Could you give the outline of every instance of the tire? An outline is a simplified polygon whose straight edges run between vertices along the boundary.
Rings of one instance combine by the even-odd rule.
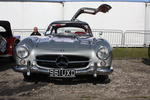
[[[150,60],[150,46],[149,44],[148,51],[148,56]]]
[[[37,75],[33,73],[30,73],[30,76],[27,75],[27,73],[23,73],[24,79],[24,81],[34,81],[37,77]]]
[[[48,75],[44,74],[36,73],[30,73],[30,76],[27,75],[27,73],[23,73],[24,79],[24,81],[31,82],[45,81],[49,79]]]
[[[4,38],[0,35],[0,52],[5,53],[6,49],[7,43],[6,39]]]
[[[21,41],[17,40],[14,42],[13,49],[13,54],[11,58],[11,61],[12,59],[15,63],[16,62],[16,58],[15,49],[17,45],[17,44]]]
[[[103,83],[109,83],[110,80],[108,75],[98,75],[96,79]]]

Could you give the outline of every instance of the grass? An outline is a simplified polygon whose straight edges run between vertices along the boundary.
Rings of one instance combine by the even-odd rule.
[[[116,59],[137,59],[144,58],[148,58],[148,48],[113,48],[113,58]]]

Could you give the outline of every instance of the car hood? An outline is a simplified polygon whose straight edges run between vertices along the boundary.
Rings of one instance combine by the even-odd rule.
[[[67,52],[72,51],[79,51],[84,50],[88,51],[86,50],[90,50],[92,49],[93,39],[94,38],[84,38],[70,37],[60,36],[62,37],[58,36],[49,36],[51,37],[40,38],[37,43],[36,48],[36,49],[41,50],[47,50],[56,52],[59,51],[63,50]]]

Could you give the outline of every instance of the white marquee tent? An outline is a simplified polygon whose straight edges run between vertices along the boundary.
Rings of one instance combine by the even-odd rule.
[[[123,43],[122,40],[123,35],[122,35],[122,31],[131,30],[150,30],[150,0],[0,0],[0,20],[6,20],[10,21],[12,28],[12,29],[19,30],[27,30],[27,29],[31,30],[35,26],[39,27],[39,29],[46,29],[49,24],[53,21],[58,20],[71,19],[71,18],[79,8],[84,7],[91,7],[96,8],[101,4],[107,3],[108,4],[112,6],[112,8],[109,12],[105,14],[99,13],[95,16],[84,14],[79,17],[79,20],[85,21],[89,23],[92,29],[106,30],[113,30],[113,32],[119,32],[121,35],[116,35],[118,36],[112,35],[112,37],[109,33],[109,36],[111,36],[111,39],[107,39],[113,44],[112,40],[113,41],[118,45]],[[132,39],[136,36],[129,35],[131,36],[125,36],[123,37],[128,37],[128,41],[126,42],[127,44],[142,45],[147,42],[148,43],[150,42],[149,37],[142,34],[143,35],[135,39],[136,40]],[[29,35],[30,34],[25,34],[19,31],[14,33],[16,34],[14,35],[22,35],[25,37]],[[108,38],[107,35],[106,38]],[[107,31],[105,32],[108,33]],[[118,39],[115,38],[120,38]]]

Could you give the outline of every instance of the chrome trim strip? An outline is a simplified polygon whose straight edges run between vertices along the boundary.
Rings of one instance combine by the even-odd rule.
[[[82,63],[91,62],[89,61],[70,61],[68,62],[69,64],[74,63]]]
[[[74,63],[82,63],[91,62],[89,61],[70,61],[67,63],[71,63],[69,64]],[[51,62],[56,63],[56,61],[46,60],[34,60],[36,61],[47,62]]]
[[[56,61],[46,60],[34,60],[36,61],[47,62],[51,62],[56,63]]]
[[[89,75],[87,74],[91,75],[95,74],[94,67],[98,67],[96,66],[90,66],[90,67],[83,69],[73,69],[76,70],[76,75]],[[112,66],[109,68],[97,68],[96,70],[96,74],[99,75],[107,75],[112,73],[113,71],[113,67]],[[30,66],[30,69],[31,73],[38,73],[49,74],[49,69],[37,68],[39,67],[34,66]],[[18,72],[20,72],[24,73],[28,71],[27,67],[25,66],[14,66],[13,69],[14,70]]]
[[[74,63],[82,63],[91,62],[89,61],[70,61],[68,62],[69,64]],[[34,60],[36,61],[47,62],[51,62],[56,63],[56,61],[46,60]]]

